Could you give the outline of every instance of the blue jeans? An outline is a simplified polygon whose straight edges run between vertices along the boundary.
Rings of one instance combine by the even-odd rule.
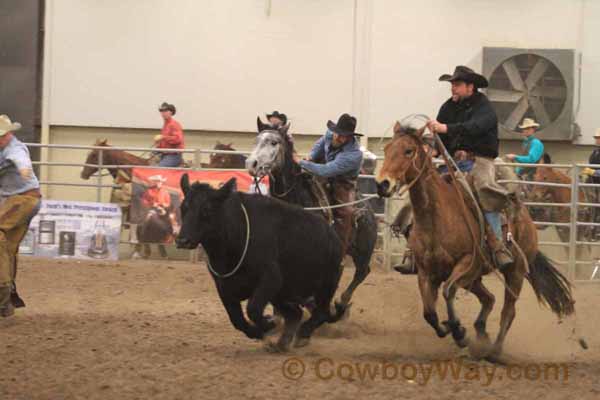
[[[162,154],[161,159],[158,165],[160,167],[179,167],[182,163],[183,159],[181,153],[173,153],[171,154]]]
[[[483,212],[486,220],[492,229],[497,239],[501,242],[503,241],[502,228],[501,214],[498,212]]]

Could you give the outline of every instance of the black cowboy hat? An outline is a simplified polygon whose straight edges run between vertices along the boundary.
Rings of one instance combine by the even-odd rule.
[[[171,112],[174,116],[176,113],[176,109],[174,105],[166,102],[163,102],[159,107],[159,111],[171,111]]]
[[[327,123],[327,128],[332,131],[342,136],[364,136],[361,134],[355,132],[357,122],[356,118],[344,112],[339,118],[337,124],[336,124],[330,120]]]
[[[439,81],[446,81],[448,82],[461,81],[474,84],[478,88],[484,88],[488,87],[488,81],[484,76],[479,74],[475,72],[471,69],[465,66],[457,66],[454,71],[453,75],[445,74],[439,77]]]
[[[287,122],[287,116],[284,114],[277,111],[274,111],[270,114],[266,114],[268,120],[269,119],[272,117],[275,117],[281,120],[283,125],[285,125]]]

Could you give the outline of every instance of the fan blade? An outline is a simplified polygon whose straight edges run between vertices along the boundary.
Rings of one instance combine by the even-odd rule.
[[[515,130],[518,124],[522,119],[529,107],[529,103],[525,97],[523,97],[515,108],[511,113],[504,123],[505,127],[511,130]]]
[[[547,126],[551,123],[550,118],[547,113],[543,104],[539,99],[534,97],[530,97],[529,101],[538,121],[541,125],[543,127]]]
[[[513,88],[518,91],[524,91],[525,87],[519,71],[513,59],[508,59],[510,60],[505,61],[502,65]]]
[[[530,91],[530,96],[537,97],[541,97],[553,99],[565,99],[567,95],[566,87],[562,86],[562,87],[558,86],[554,87],[544,86],[538,86]]]
[[[530,90],[537,86],[537,84],[544,74],[550,65],[545,59],[539,58],[537,62],[527,77],[525,83],[526,87]]]
[[[493,102],[516,103],[523,97],[523,92],[505,90],[495,89],[487,89],[486,94],[489,100]]]

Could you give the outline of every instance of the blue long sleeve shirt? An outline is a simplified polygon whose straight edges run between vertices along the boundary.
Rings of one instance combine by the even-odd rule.
[[[344,177],[350,179],[355,179],[358,177],[362,163],[363,154],[361,150],[358,141],[354,138],[349,142],[338,148],[332,147],[333,133],[328,130],[325,135],[318,140],[313,147],[310,156],[312,161],[300,160],[300,166],[315,175],[326,178],[339,177]]]
[[[523,149],[527,151],[527,155],[519,155],[515,157],[515,161],[519,163],[536,163],[540,160],[543,155],[544,151],[544,146],[542,142],[537,138],[533,136],[528,136],[530,137],[525,138],[522,145]],[[520,172],[524,169],[519,166],[516,170],[517,174],[522,173]]]

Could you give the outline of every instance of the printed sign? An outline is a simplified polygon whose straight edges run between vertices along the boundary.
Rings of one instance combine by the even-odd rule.
[[[34,218],[26,235],[19,248],[19,253],[52,258],[57,257],[87,259],[96,259],[117,260],[121,226],[121,209],[117,204],[47,200],[43,200],[40,211]]]
[[[180,181],[183,174],[188,173],[191,182],[202,182],[217,188],[232,178],[236,177],[238,190],[253,193],[257,192],[254,180],[248,173],[239,171],[185,171],[158,169],[134,168],[132,174],[132,201],[130,211],[130,219],[133,224],[138,224],[137,238],[140,243],[172,243],[180,228],[181,222],[180,207],[183,197],[180,187]],[[268,178],[259,183],[260,194],[268,194]]]

